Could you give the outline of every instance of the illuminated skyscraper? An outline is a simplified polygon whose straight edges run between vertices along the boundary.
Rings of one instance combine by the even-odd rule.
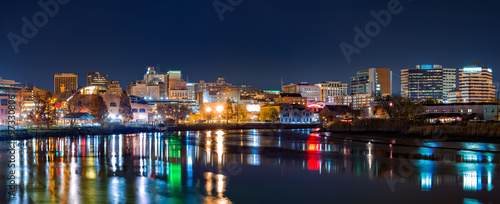
[[[449,92],[456,88],[456,69],[444,68],[440,65],[417,65],[415,69],[403,69],[401,72],[401,95],[405,97],[409,97],[415,100],[422,100],[427,98],[431,98],[441,100],[445,100]]]
[[[461,99],[459,99],[460,102],[471,103],[475,103],[488,102],[495,99],[495,88],[492,82],[492,69],[485,67],[476,61],[461,69],[460,68],[459,81],[459,90],[461,93]]]
[[[388,68],[371,68],[367,70],[358,71],[356,76],[350,78],[350,91],[351,95],[355,95],[366,94],[373,96],[373,97],[387,95],[391,95],[392,91],[392,71]]]
[[[54,94],[57,94],[62,92],[69,91],[77,90],[78,86],[78,75],[71,73],[62,73],[60,74],[55,74],[54,77]]]

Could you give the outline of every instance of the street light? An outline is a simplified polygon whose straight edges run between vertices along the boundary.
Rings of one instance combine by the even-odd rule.
[[[216,110],[220,113],[221,112],[224,110],[223,106],[217,106]]]

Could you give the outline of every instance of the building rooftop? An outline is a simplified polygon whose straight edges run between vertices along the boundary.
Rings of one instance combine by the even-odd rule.
[[[473,68],[480,67],[484,68],[486,66],[484,66],[478,62],[476,61],[475,61],[470,64],[464,67],[465,68]]]

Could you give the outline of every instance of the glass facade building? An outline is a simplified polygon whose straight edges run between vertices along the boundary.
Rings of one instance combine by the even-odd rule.
[[[456,69],[444,68],[440,65],[417,65],[415,69],[403,69],[401,72],[401,94],[402,96],[411,98],[415,100],[422,100],[430,98],[441,100],[445,100],[449,92],[456,88]]]
[[[362,95],[367,94],[374,97],[387,95],[391,95],[392,91],[392,71],[388,68],[370,68],[370,69],[357,72],[357,75],[350,78],[350,95]]]

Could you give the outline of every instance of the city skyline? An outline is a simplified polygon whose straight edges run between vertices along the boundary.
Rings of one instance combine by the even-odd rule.
[[[17,55],[7,37],[0,41],[0,54],[5,57],[0,63],[3,70],[2,77],[23,83],[30,82],[38,87],[50,89],[52,82],[40,79],[52,77],[54,73],[76,73],[81,83],[86,73],[98,71],[105,73],[125,87],[135,76],[142,75],[145,67],[160,65],[159,71],[182,70],[192,83],[202,79],[210,81],[223,77],[235,84],[247,84],[265,89],[279,89],[281,76],[286,83],[305,81],[312,83],[337,79],[345,83],[359,70],[378,67],[387,67],[397,74],[402,69],[413,68],[415,64],[439,64],[458,69],[474,61],[479,61],[494,70],[494,78],[499,77],[495,70],[500,65],[496,58],[495,51],[498,46],[495,34],[500,29],[492,25],[496,17],[485,17],[495,8],[489,3],[482,2],[452,1],[432,2],[432,7],[427,6],[430,1],[401,2],[402,12],[392,16],[390,24],[382,29],[379,35],[370,39],[371,43],[358,54],[353,54],[351,63],[347,62],[338,45],[342,42],[351,43],[356,34],[353,27],[362,27],[374,19],[370,12],[384,10],[388,2],[336,2],[318,1],[312,2],[322,6],[304,5],[297,2],[244,2],[234,8],[234,12],[226,12],[222,23],[211,2],[196,4],[185,2],[159,2],[141,4],[106,2],[71,2],[60,6],[57,15],[51,17],[46,25],[39,28],[37,35],[26,44],[20,44]],[[23,24],[22,17],[30,18],[41,8],[35,1],[4,2],[0,12],[5,26],[1,28],[3,34],[14,33],[20,35]],[[399,76],[393,75],[394,87],[399,87]],[[122,18],[134,21],[131,25],[125,25]],[[153,9],[146,14],[140,9]],[[485,11],[469,13],[469,9]],[[477,32],[471,28],[480,28],[483,32]],[[177,17],[180,21],[166,21]],[[80,19],[85,15],[91,15],[86,19]],[[266,31],[272,31],[273,35],[268,35]]]

